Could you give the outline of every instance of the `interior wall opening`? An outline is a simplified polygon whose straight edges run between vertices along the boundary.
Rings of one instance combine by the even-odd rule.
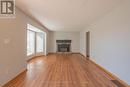
[[[88,60],[90,57],[90,31],[89,31],[87,32],[86,33],[86,56]]]

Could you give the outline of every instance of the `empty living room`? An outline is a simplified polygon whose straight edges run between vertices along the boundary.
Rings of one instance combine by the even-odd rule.
[[[130,87],[130,0],[0,0],[0,87]]]

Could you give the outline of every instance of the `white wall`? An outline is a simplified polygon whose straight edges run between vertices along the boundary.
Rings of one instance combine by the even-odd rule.
[[[47,35],[49,31],[48,31],[41,27],[40,26],[40,25],[30,18],[23,14],[20,10],[16,9],[16,18],[12,18],[8,19],[9,18],[4,19],[4,18],[2,19],[1,17],[0,22],[0,86],[6,83],[13,78],[18,75],[21,71],[25,70],[27,66],[27,61],[26,63],[27,57],[26,49],[27,47],[27,23],[31,23],[31,24],[40,28],[40,29],[44,29],[47,33]]]
[[[2,85],[6,83],[6,82],[10,80],[19,73],[25,69],[26,69],[26,64],[27,66],[26,59],[26,20],[23,20],[24,17],[25,19],[25,15],[19,11],[17,9],[16,13],[16,15],[17,13],[16,18],[12,19],[13,18],[9,19],[0,19],[0,85]]]
[[[116,8],[111,12],[103,17],[103,18],[98,21],[94,23],[90,26],[80,33],[80,42],[81,40],[80,47],[80,52],[85,55],[86,51],[85,50],[86,46],[84,45],[86,44],[85,37],[85,33],[86,31],[90,31],[91,33],[91,59],[108,70],[113,73],[121,79],[130,84],[130,67],[129,69],[130,63],[130,0],[124,0],[124,4],[123,2],[119,7]]]
[[[66,32],[68,31],[54,31],[56,32],[51,32],[50,37],[50,42],[51,40],[50,44],[51,42],[50,47],[50,52],[56,52],[56,40],[67,40],[65,39],[70,40],[72,40],[72,44],[70,45],[72,45],[71,50],[73,52],[79,53],[80,51],[80,47],[79,49],[80,45],[80,32],[74,31]]]

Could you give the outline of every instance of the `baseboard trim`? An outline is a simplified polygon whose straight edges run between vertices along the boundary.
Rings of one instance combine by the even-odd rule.
[[[130,87],[130,85],[129,85],[124,81],[120,79],[116,76],[112,74],[112,73],[101,66],[94,61],[92,60],[89,61],[91,62],[96,65],[96,66],[107,74],[114,80],[116,80],[123,84],[124,86],[129,87]]]
[[[90,57],[89,61],[95,65],[101,70],[110,76],[112,79],[117,80],[125,86],[128,87],[130,87],[130,85],[129,85],[124,81],[120,79],[116,76],[112,74],[112,73],[101,66],[94,61],[93,60],[92,61]],[[83,59],[87,58],[81,53],[78,53],[85,58],[83,58]]]
[[[78,52],[50,52],[46,55],[55,54],[63,54],[65,53],[68,54],[66,53],[71,54],[81,54]]]
[[[9,84],[13,82],[13,80],[14,80],[24,73],[27,72],[27,69],[25,69],[21,72],[11,80],[7,82],[7,83],[2,86],[3,87],[7,87],[8,85]]]
[[[82,53],[78,53],[85,58],[86,58]]]
[[[36,58],[41,57],[46,55],[41,55],[39,56],[35,56],[27,60],[27,62],[28,62]]]
[[[82,53],[78,53],[84,58],[82,59],[89,60],[90,60],[90,57],[85,57]]]

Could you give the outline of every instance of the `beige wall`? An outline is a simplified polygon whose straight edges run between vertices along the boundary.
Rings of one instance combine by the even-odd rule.
[[[56,44],[56,40],[62,40],[67,39],[68,40],[72,40],[72,44],[70,45],[72,45],[71,50],[72,52],[79,53],[80,51],[80,47],[79,49],[80,43],[80,32],[76,31],[69,31],[71,32],[67,31],[69,32],[65,31],[54,31],[56,32],[51,32],[50,35],[50,42],[51,40],[50,44],[51,42],[50,46],[51,50],[50,48],[50,52],[56,52],[57,49]]]
[[[44,31],[48,33],[46,34],[49,35],[49,31],[45,29],[40,25],[34,21],[30,18],[23,14],[20,10],[16,9],[16,18],[4,19],[0,19],[0,86],[4,84],[13,78],[17,75],[22,71],[26,69],[27,65],[26,59],[27,61],[26,50],[26,44],[27,46],[26,37],[27,39],[26,35],[27,33],[26,31],[27,27],[27,23],[29,23],[33,25],[34,26],[38,27]]]
[[[124,4],[123,2],[119,7],[116,8],[111,12],[103,17],[98,21],[94,23],[90,26],[85,29],[85,30],[81,32],[80,37],[80,52],[85,55],[86,55],[86,44],[85,33],[88,31],[92,32],[91,33],[91,54],[91,59],[117,76],[121,79],[130,84],[130,68],[129,70],[130,62],[129,64],[130,58],[130,0],[124,0]]]
[[[17,9],[16,13],[16,15],[17,13],[16,18],[4,19],[0,19],[0,85],[4,84],[5,83],[11,79],[23,70],[26,69],[26,63],[27,65],[26,60],[26,22],[25,15],[19,11]]]

